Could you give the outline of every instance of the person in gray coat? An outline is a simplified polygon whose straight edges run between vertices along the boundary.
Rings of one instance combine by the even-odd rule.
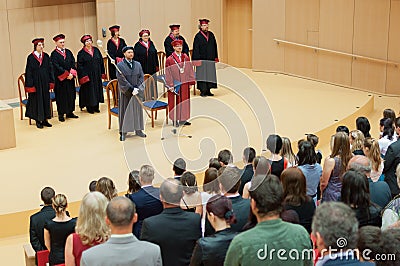
[[[118,111],[119,121],[120,141],[124,141],[127,133],[135,131],[136,135],[144,138],[146,136],[143,132],[144,126],[143,111],[141,103],[138,100],[143,93],[144,89],[143,83],[144,79],[144,74],[140,63],[133,60],[134,54],[133,46],[125,46],[122,51],[123,51],[125,59],[116,65],[121,72],[120,74],[118,69],[116,75],[118,80],[119,94]]]
[[[107,266],[112,265],[125,266],[136,265],[147,266],[162,265],[160,246],[146,241],[139,241],[132,233],[132,226],[137,220],[137,216],[134,203],[126,197],[116,197],[111,200],[106,209],[106,223],[110,226],[111,232],[111,238],[103,244],[98,245],[88,249],[82,253],[80,266]]]

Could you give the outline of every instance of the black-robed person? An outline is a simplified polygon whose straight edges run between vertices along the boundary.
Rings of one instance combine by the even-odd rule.
[[[112,37],[108,40],[107,45],[107,49],[108,53],[113,60],[115,60],[116,65],[117,64],[123,60],[124,56],[122,50],[123,48],[127,46],[127,45],[124,39],[120,37],[119,33],[120,27],[121,26],[116,25],[109,27],[109,29]],[[110,80],[115,79],[116,79],[116,69],[109,58],[108,59],[108,66],[109,76]]]

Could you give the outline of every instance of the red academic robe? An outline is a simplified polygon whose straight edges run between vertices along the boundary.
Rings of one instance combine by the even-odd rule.
[[[190,116],[190,86],[195,84],[196,80],[195,79],[193,67],[188,56],[182,52],[181,60],[177,55],[174,51],[166,60],[165,67],[165,74],[167,86],[173,87],[178,81],[181,85],[178,95],[168,90],[168,102],[169,116],[171,120],[185,121],[189,120]],[[175,100],[176,102],[176,113],[177,119],[175,119],[174,114]],[[181,73],[181,69],[183,69],[183,73]]]

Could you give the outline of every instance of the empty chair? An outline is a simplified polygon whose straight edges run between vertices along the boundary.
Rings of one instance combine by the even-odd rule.
[[[28,96],[24,89],[25,85],[25,75],[23,72],[18,78],[18,88],[19,96],[20,114],[20,119],[23,120],[23,107],[27,107],[26,106],[28,102]],[[31,120],[29,117],[29,125],[31,125]],[[23,93],[22,91],[23,89]]]
[[[112,128],[111,127],[111,115],[118,117],[119,110],[118,107],[119,96],[118,83],[117,79],[114,79],[109,82],[108,83],[106,87],[108,114],[108,129]]]
[[[145,108],[151,112],[152,127],[154,127],[154,120],[157,119],[157,111],[165,109],[166,111],[166,122],[168,125],[168,104],[162,101],[160,101],[153,97],[152,95],[156,95],[156,86],[154,78],[150,75],[145,73],[144,78],[145,87],[144,94],[144,99],[145,97],[143,104]],[[155,111],[155,116],[154,114]]]

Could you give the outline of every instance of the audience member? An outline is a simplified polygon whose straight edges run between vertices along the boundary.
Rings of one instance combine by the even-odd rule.
[[[322,154],[320,150],[315,150],[319,142],[319,137],[313,134],[307,134],[307,141],[309,141],[314,147],[315,152],[317,157],[317,163],[320,164],[321,164],[322,158],[323,157]],[[297,145],[300,146],[300,143]]]
[[[382,224],[381,229],[384,230],[394,227],[400,227],[400,197],[398,196],[397,196],[387,204],[382,211]]]
[[[128,188],[127,192],[125,196],[129,197],[127,196],[130,194],[131,194],[135,193],[140,190],[141,186],[139,179],[139,172],[138,170],[134,170],[130,172],[128,178]]]
[[[287,159],[288,163],[288,167],[297,165],[297,160],[295,155],[292,149],[292,147],[290,139],[286,137],[282,137],[282,143],[281,156]]]
[[[379,181],[373,182],[370,177],[371,171],[371,162],[366,156],[356,155],[349,161],[348,168],[357,171],[364,173],[367,177],[369,182],[369,190],[370,198],[371,202],[375,203],[383,208],[390,202],[391,198],[391,194],[390,189],[387,183],[383,181]]]
[[[381,253],[382,255],[386,255],[383,259],[381,255],[380,260],[377,260],[376,263],[377,266],[398,266],[400,261],[400,229],[398,228],[394,228],[383,231],[381,235]]]
[[[395,134],[395,127],[393,126],[393,122],[388,118],[386,118],[383,123],[382,137],[378,140],[381,155],[383,158],[386,154],[388,147],[393,143],[397,141],[397,138]]]
[[[373,261],[381,251],[381,247],[380,243],[381,239],[381,230],[379,227],[373,226],[365,226],[359,229],[359,237],[357,245],[358,250],[361,255],[361,259],[364,261],[368,261],[373,262]]]
[[[129,194],[128,197],[135,204],[136,212],[138,216],[137,222],[134,223],[133,232],[136,237],[140,238],[141,229],[143,220],[149,217],[160,214],[162,212],[163,208],[159,195],[159,189],[154,187],[152,183],[154,179],[154,168],[149,165],[144,165],[140,167],[139,178],[138,176],[141,186],[140,190],[132,194]]]
[[[312,198],[309,196],[307,196],[306,189],[306,179],[302,172],[299,168],[292,167],[283,171],[281,177],[284,193],[283,210],[292,210],[296,211],[299,217],[299,222],[310,234],[311,228],[312,218],[314,214],[316,205]]]
[[[364,117],[358,117],[356,120],[356,126],[357,130],[360,130],[363,134],[365,138],[367,137],[371,137],[370,132],[369,132],[371,128],[370,125],[368,118]]]
[[[390,145],[387,150],[385,157],[383,173],[385,176],[385,180],[389,186],[391,191],[392,197],[394,197],[400,193],[399,184],[398,186],[396,175],[396,170],[397,166],[400,162],[400,142],[398,139],[397,141]],[[400,117],[398,117],[395,121],[395,129],[398,136],[400,136]]]
[[[53,197],[52,202],[52,207],[54,208],[56,215],[54,219],[46,221],[44,228],[44,236],[45,244],[47,248],[50,252],[49,257],[49,264],[52,265],[63,264],[65,261],[65,245],[67,237],[74,232],[75,227],[76,223],[76,218],[71,219],[66,213],[67,203],[67,199],[65,195],[61,194],[58,194]]]
[[[218,177],[218,172],[216,168],[210,167],[205,172],[203,186],[203,192],[201,192],[201,198],[203,207],[202,214],[201,226],[202,228],[202,235],[204,236],[205,231],[206,213],[206,205],[209,199],[214,196],[216,195],[220,195],[219,184],[217,177]]]
[[[148,242],[138,240],[132,233],[133,224],[137,221],[137,215],[135,212],[135,206],[130,200],[125,197],[114,197],[108,204],[106,211],[106,222],[109,226],[111,230],[111,237],[103,244],[91,248],[83,252],[81,262],[82,266],[90,266],[94,265],[99,266],[117,265],[121,266],[138,265],[146,265],[150,266],[157,265],[162,265],[160,248],[158,246]]]
[[[246,166],[242,169],[241,178],[241,183],[239,189],[239,194],[243,196],[243,191],[245,184],[251,180],[254,174],[253,166],[253,162],[256,155],[256,150],[250,147],[248,147],[244,149],[243,154],[243,161],[245,165]]]
[[[97,180],[92,180],[89,184],[89,192],[93,192],[97,190],[96,189]]]
[[[168,177],[161,185],[160,190],[160,199],[163,205],[164,209],[162,213],[145,219],[143,222],[141,236],[142,239],[156,244],[160,246],[161,250],[163,265],[189,265],[193,250],[197,240],[201,237],[201,217],[197,214],[183,211],[180,207],[180,203],[183,195],[183,189],[181,183],[177,180]]]
[[[220,162],[221,166],[231,166],[233,163],[233,156],[230,150],[224,149],[219,152],[217,157],[219,162]]]
[[[271,166],[268,159],[267,159],[263,156],[256,156],[253,162],[253,168],[254,176],[258,175],[262,175],[266,176],[266,175],[270,174],[271,168]],[[251,186],[251,180],[245,184],[243,192],[243,198],[246,199],[250,198],[249,189]]]
[[[365,140],[363,133],[359,130],[352,130],[349,135],[349,139],[351,150],[351,152],[355,155],[364,155],[363,148],[364,138]]]
[[[352,154],[350,151],[349,136],[342,132],[339,132],[335,134],[333,146],[331,155],[325,159],[322,174],[320,181],[320,187],[322,195],[322,201],[338,201],[340,196],[342,184],[342,176],[346,170],[348,162],[352,156]]]
[[[312,265],[312,255],[307,258],[295,258],[292,256],[285,256],[286,260],[282,260],[276,252],[271,255],[271,250],[285,250],[285,254],[293,253],[295,249],[297,254],[302,254],[304,250],[311,249],[311,243],[309,235],[305,229],[300,225],[283,222],[280,218],[280,214],[282,210],[283,192],[282,186],[278,178],[272,175],[266,176],[255,176],[252,181],[252,185],[250,189],[251,199],[251,211],[255,214],[258,223],[255,227],[244,232],[238,235],[232,240],[227,253],[225,261],[225,265],[264,265],[268,264],[275,265]]]
[[[196,178],[194,174],[190,172],[185,172],[181,177],[181,181],[183,189],[183,197],[182,197],[180,206],[184,211],[193,212],[198,213],[196,214],[202,215],[202,201],[200,192],[198,191]]]
[[[65,246],[65,266],[79,266],[81,260],[82,252],[94,246],[104,242],[110,237],[110,230],[104,218],[106,215],[106,209],[108,202],[107,198],[102,193],[95,191],[96,192],[91,192],[85,195],[81,202],[78,219],[76,224],[75,233],[70,234],[67,238]]]
[[[340,202],[326,202],[317,207],[312,224],[312,233],[316,240],[316,246],[318,250],[323,258],[319,258],[316,265],[320,266],[325,265],[374,265],[371,263],[363,263],[359,261],[354,250],[357,248],[358,234],[358,222],[354,212],[350,207]]]
[[[173,165],[174,179],[175,177],[179,182],[182,175],[186,170],[186,163],[184,159],[180,158],[179,158],[177,159],[176,159]]]
[[[46,187],[41,190],[41,199],[43,202],[43,208],[38,212],[30,216],[30,231],[29,229],[30,237],[30,242],[32,247],[36,252],[47,249],[45,244],[44,237],[44,226],[47,221],[53,219],[56,215],[55,211],[52,207],[52,200],[55,194],[54,189],[50,187]]]
[[[218,162],[218,158],[211,158],[209,161],[209,168],[214,168],[218,170],[220,169],[221,165],[219,161]]]
[[[106,177],[103,177],[99,179],[96,184],[96,191],[103,193],[109,201],[113,198],[118,196],[117,193],[114,183],[111,179]]]
[[[232,209],[232,203],[227,197],[216,195],[209,199],[206,206],[207,217],[215,231],[214,235],[209,237],[201,238],[196,243],[191,260],[190,265],[223,265],[228,248],[230,243],[236,234],[236,233],[231,230],[230,225],[236,222],[235,215]]]
[[[387,110],[386,108],[383,112],[383,118],[388,118],[392,120],[392,122],[394,122],[396,118],[396,115],[394,110],[392,109],[387,108]]]
[[[283,142],[282,144],[282,139],[279,135],[273,134],[268,136],[266,143],[267,149],[270,151],[271,155],[269,159],[269,161],[271,165],[271,174],[275,175],[279,177],[285,168],[286,169],[288,166],[288,160],[280,155],[280,152],[282,148]]]
[[[347,126],[343,125],[341,125],[336,128],[336,133],[341,132],[343,132],[347,134],[348,136],[350,132]]]
[[[381,207],[370,200],[369,187],[368,181],[366,175],[361,172],[353,170],[348,170],[343,177],[343,182],[341,194],[341,201],[346,204],[350,206],[355,212],[360,227],[367,225],[381,226],[382,222],[380,215]]]
[[[379,144],[378,141],[372,138],[365,138],[363,147],[364,146],[363,150],[365,155],[371,162],[371,172],[370,177],[373,182],[374,182],[385,179],[383,177],[381,178],[383,170],[384,164],[380,152]]]

